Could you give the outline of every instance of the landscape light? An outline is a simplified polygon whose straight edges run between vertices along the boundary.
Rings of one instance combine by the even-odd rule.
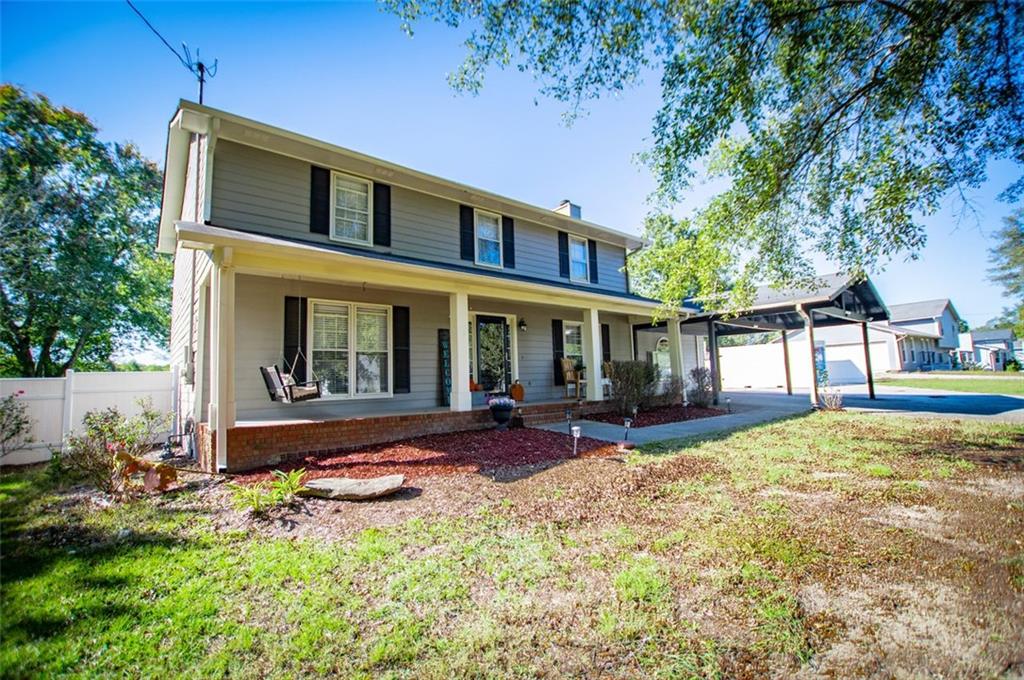
[[[624,437],[624,441],[628,441],[628,434],[633,422],[632,418],[624,418],[624,424],[625,430]]]
[[[581,426],[571,426],[571,433],[573,437],[573,456],[575,457],[577,454],[578,441],[581,435]]]
[[[727,412],[729,413],[733,412],[731,410],[731,398],[727,396],[726,400]]]

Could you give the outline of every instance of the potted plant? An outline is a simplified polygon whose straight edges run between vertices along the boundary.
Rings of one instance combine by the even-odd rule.
[[[507,396],[502,395],[500,396],[493,396],[488,399],[488,404],[492,417],[498,426],[497,430],[506,430],[513,410],[516,404],[515,400]]]

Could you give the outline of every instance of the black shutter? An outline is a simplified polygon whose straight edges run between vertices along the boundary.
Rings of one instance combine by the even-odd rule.
[[[564,385],[564,377],[562,371],[561,360],[564,355],[564,347],[563,324],[561,320],[557,319],[552,319],[552,337],[554,368],[554,385],[559,386]]]
[[[471,206],[460,205],[460,241],[461,259],[471,261],[475,261],[474,226],[474,212]]]
[[[328,235],[330,227],[330,171],[322,167],[311,166],[310,218],[310,232]]]
[[[569,257],[568,234],[565,232],[558,231],[558,250],[560,277],[565,278],[570,278]]]
[[[283,371],[292,375],[297,382],[307,381],[307,367],[306,356],[309,351],[307,344],[307,298],[286,296],[284,308],[284,331],[283,354],[284,362]]]
[[[601,324],[602,359],[603,362],[609,362],[613,359],[611,357],[610,334],[610,324]]]
[[[503,264],[504,268],[515,268],[514,226],[513,218],[502,216],[502,234]]]
[[[410,358],[410,307],[396,306],[392,310],[392,335],[393,393],[409,393],[411,385]]]
[[[599,282],[598,276],[597,253],[596,242],[593,240],[588,240],[589,272],[589,276],[590,282],[595,284]]]
[[[373,244],[379,246],[391,247],[391,187],[385,184],[373,183]]]

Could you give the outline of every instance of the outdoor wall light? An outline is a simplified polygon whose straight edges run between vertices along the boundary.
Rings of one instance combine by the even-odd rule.
[[[520,318],[517,323],[517,327],[519,331],[525,333],[528,329],[527,323],[524,318]]]

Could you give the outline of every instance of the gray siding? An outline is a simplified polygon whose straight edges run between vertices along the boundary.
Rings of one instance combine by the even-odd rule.
[[[448,328],[448,296],[415,294],[404,291],[387,291],[239,274],[236,280],[236,406],[238,421],[269,419],[327,419],[386,413],[428,410],[439,407],[437,329]],[[407,394],[397,394],[392,397],[333,401],[323,400],[287,405],[269,401],[259,370],[260,366],[283,363],[283,332],[284,298],[289,295],[307,297],[402,305],[410,307],[411,391]],[[526,392],[526,403],[562,398],[564,388],[554,385],[554,366],[551,333],[551,319],[582,320],[582,312],[572,309],[471,299],[472,312],[514,314],[529,324],[526,332],[512,331],[517,334],[518,377]],[[630,328],[625,317],[608,314],[600,317],[601,322],[610,324],[613,359],[630,359]]]
[[[221,140],[217,146],[214,161],[211,220],[220,226],[245,228],[273,235],[303,238],[313,242],[331,243],[327,235],[313,234],[309,231],[310,163],[225,140]],[[459,223],[459,203],[399,187],[391,187],[392,235],[390,248],[373,247],[379,252],[471,267],[475,265],[460,258]],[[566,282],[559,275],[557,230],[516,218],[515,223],[516,268],[507,272],[548,280]],[[579,288],[627,292],[624,274],[620,270],[625,264],[625,251],[621,247],[598,241],[598,284],[577,284]]]

